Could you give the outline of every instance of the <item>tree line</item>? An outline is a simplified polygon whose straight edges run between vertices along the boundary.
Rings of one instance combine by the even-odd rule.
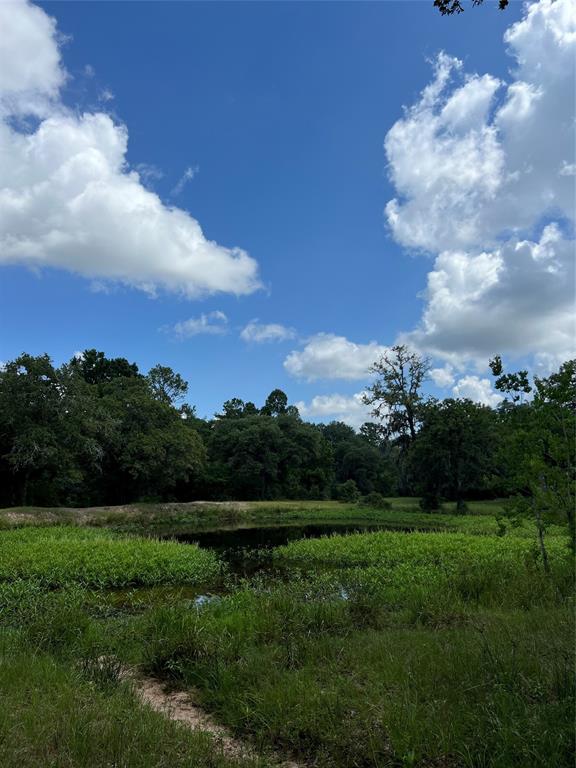
[[[436,399],[422,394],[430,365],[425,358],[399,345],[373,364],[374,379],[364,399],[376,420],[363,424],[358,432],[343,423],[314,424],[304,421],[282,390],[273,390],[261,406],[235,398],[228,400],[212,419],[201,419],[187,402],[188,383],[168,367],[157,365],[145,374],[125,358],[108,358],[102,351],[88,350],[56,368],[48,355],[21,355],[0,370],[0,504],[85,506],[143,501],[210,499],[343,499],[351,502],[369,494],[421,496],[424,509],[436,509],[443,499],[454,500],[462,510],[468,499],[515,495],[543,512],[562,508],[573,529],[574,447],[576,392],[575,360],[566,362],[550,377],[529,379],[527,372],[505,373],[499,356],[490,361],[497,389],[502,393],[502,404],[495,409],[461,398]]]

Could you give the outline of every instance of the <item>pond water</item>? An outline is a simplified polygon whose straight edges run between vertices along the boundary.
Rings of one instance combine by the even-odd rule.
[[[193,531],[180,530],[165,534],[169,538],[184,543],[197,543],[200,547],[213,549],[221,553],[231,550],[258,550],[274,548],[302,538],[314,538],[331,535],[335,533],[342,534],[382,530],[385,526],[372,523],[330,523],[270,525],[266,526],[218,528],[213,530]]]
[[[227,564],[232,580],[227,579],[219,586],[212,585],[210,592],[200,586],[192,587],[185,585],[166,585],[109,590],[111,604],[119,610],[139,612],[149,607],[183,600],[198,607],[228,592],[232,583],[239,579],[249,578],[258,574],[266,577],[283,578],[287,575],[284,568],[273,563],[269,555],[273,548],[304,538],[315,538],[336,534],[350,534],[360,532],[371,532],[389,529],[411,531],[415,529],[358,521],[326,522],[300,524],[284,524],[252,526],[245,525],[221,527],[217,529],[201,530],[182,527],[155,531],[152,535],[162,538],[193,544],[214,550]]]
[[[201,547],[214,550],[227,564],[232,574],[238,577],[248,577],[260,572],[281,575],[283,569],[273,566],[269,554],[272,549],[296,540],[306,538],[315,538],[337,534],[348,534],[384,530],[391,527],[368,522],[340,521],[310,523],[228,527],[211,530],[189,530],[181,529],[164,532],[161,536],[183,543],[194,543]]]

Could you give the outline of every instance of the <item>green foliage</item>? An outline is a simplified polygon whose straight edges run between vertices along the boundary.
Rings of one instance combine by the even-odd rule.
[[[546,378],[534,378],[534,398],[531,404],[505,404],[499,411],[501,430],[499,462],[502,466],[508,495],[523,497],[529,502],[523,506],[534,517],[542,535],[546,522],[562,519],[568,524],[572,549],[576,549],[576,526],[575,522],[576,492],[576,361],[572,359],[562,364],[558,372]]]
[[[335,491],[335,497],[340,501],[346,503],[354,503],[358,502],[361,496],[360,492],[354,480],[350,479],[336,486]]]
[[[378,376],[376,381],[368,388],[364,403],[373,406],[373,415],[382,419],[387,436],[396,436],[404,443],[413,442],[416,436],[419,414],[419,408],[422,401],[421,389],[430,367],[430,361],[411,351],[405,345],[397,345],[375,362],[370,371]]]
[[[374,533],[327,537],[318,539],[302,539],[292,542],[277,550],[277,557],[295,563],[329,563],[348,566],[380,565],[390,569],[400,562],[414,565],[429,564],[448,573],[467,568],[471,563],[491,571],[496,567],[510,571],[518,568],[534,557],[534,542],[521,537],[498,538],[489,536],[473,536],[456,533],[413,533],[409,535],[392,531],[383,531]],[[571,559],[563,537],[553,537],[550,545],[559,567],[568,566]]]
[[[321,498],[327,495],[331,480],[331,456],[329,448],[318,429],[289,414],[282,414],[277,416],[244,416],[240,418],[222,418],[215,422],[207,441],[209,461],[209,470],[206,478],[209,496],[238,499]]]
[[[442,16],[458,14],[464,12],[464,7],[462,4],[461,0],[434,0],[433,4],[439,11]],[[498,6],[500,10],[505,10],[508,6],[510,0],[498,0]],[[483,4],[484,0],[472,0],[472,6],[475,7]]]
[[[491,409],[468,400],[448,398],[442,401],[430,400],[420,408],[421,426],[410,454],[410,460],[423,492],[427,510],[438,508],[437,502],[441,496],[461,502],[472,492],[480,493],[485,487],[488,479],[496,470],[495,456],[497,439],[497,416]]]
[[[174,372],[171,368],[165,366],[157,365],[149,371],[146,378],[149,386],[157,399],[164,403],[173,405],[184,398],[188,390],[188,385],[179,374]]]
[[[90,349],[73,358],[70,362],[70,365],[74,371],[78,372],[83,379],[89,384],[97,385],[107,383],[117,378],[136,378],[140,376],[137,365],[129,362],[124,358],[115,358],[111,359],[107,358],[103,352],[94,349]]]
[[[466,605],[474,602],[474,596],[464,596],[456,608],[443,598],[445,583],[436,579],[416,612],[393,612],[383,603],[382,591],[369,592],[366,581],[363,596],[350,592],[344,600],[336,585],[322,578],[242,590],[197,614],[176,606],[158,609],[142,618],[140,628],[147,670],[200,691],[203,702],[233,729],[247,733],[260,744],[269,744],[323,767],[401,763],[411,753],[416,764],[441,764],[449,759],[477,761],[481,755],[484,767],[499,768],[570,765],[572,702],[571,624],[567,609],[547,607],[524,612],[470,613]],[[422,582],[435,570],[430,566]]]
[[[0,532],[0,580],[34,579],[51,588],[74,583],[98,587],[137,584],[179,583],[206,584],[217,581],[221,573],[221,564],[211,552],[193,546],[164,541],[116,535],[102,530],[70,527],[26,528]]]
[[[359,502],[361,506],[369,507],[374,509],[387,510],[392,510],[392,504],[381,494],[377,492],[371,492],[362,497]]]
[[[55,369],[47,355],[36,357],[23,355],[5,366],[0,376],[0,496],[5,504],[66,504],[131,500],[146,495],[166,495],[179,484],[197,476],[203,466],[204,448],[197,433],[168,401],[184,385],[179,376],[168,369],[153,368],[150,381],[139,375],[136,366],[121,358],[108,360],[100,351],[88,350],[81,356]]]
[[[364,425],[365,429],[358,434],[349,426],[341,422],[332,422],[320,427],[323,436],[331,447],[333,456],[335,481],[342,484],[348,480],[353,480],[362,494],[374,492],[389,494],[395,490],[395,468],[390,455],[390,446],[380,434],[377,425],[373,424]]]
[[[573,562],[564,537],[548,530],[550,573],[544,572],[532,527],[525,520],[499,537],[493,515],[501,502],[469,503],[474,515],[420,515],[414,499],[393,499],[393,510],[377,510],[381,519],[452,525],[486,534],[380,532],[295,541],[273,553],[274,571],[260,574],[212,602],[198,608],[172,588],[160,603],[137,594],[121,603],[103,591],[87,590],[84,583],[115,583],[118,573],[157,571],[159,560],[174,574],[183,552],[211,557],[206,570],[217,575],[217,560],[192,546],[168,544],[170,556],[165,558],[158,541],[127,538],[91,529],[24,529],[0,532],[0,569],[7,562],[18,565],[11,579],[0,581],[0,676],[2,765],[56,766],[121,765],[130,768],[201,765],[212,768],[231,768],[218,746],[198,733],[189,733],[139,705],[118,671],[127,665],[141,665],[145,671],[182,688],[193,687],[195,700],[259,751],[269,749],[322,768],[380,765],[466,765],[487,768],[533,768],[569,766],[573,761]],[[335,503],[250,505],[257,512],[334,514]],[[85,577],[94,558],[99,576]],[[53,582],[65,584],[62,589],[45,589]]]
[[[366,397],[382,423],[365,423],[358,433],[341,422],[319,425],[305,423],[282,390],[273,389],[261,408],[235,397],[225,402],[221,413],[209,422],[197,417],[193,407],[181,401],[188,391],[186,381],[169,367],[156,365],[145,376],[125,358],[107,358],[103,352],[88,350],[56,369],[48,356],[22,355],[0,369],[0,504],[7,506],[92,506],[140,501],[238,500],[327,499],[352,482],[361,494],[422,496],[423,511],[437,510],[440,498],[456,501],[460,515],[466,502],[489,495],[523,497],[539,527],[545,557],[545,526],[567,520],[572,542],[576,548],[575,491],[576,374],[574,361],[569,361],[550,377],[529,381],[527,372],[505,373],[499,356],[491,361],[497,384],[507,398],[497,411],[452,397],[441,402],[422,396],[429,362],[404,346],[396,346],[372,367],[377,376]],[[355,494],[344,497],[353,504]]]

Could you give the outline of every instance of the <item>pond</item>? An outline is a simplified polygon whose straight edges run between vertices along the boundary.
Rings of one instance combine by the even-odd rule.
[[[109,590],[110,605],[122,611],[138,612],[150,607],[184,600],[197,607],[216,599],[230,590],[232,584],[242,579],[260,575],[266,578],[283,578],[287,575],[285,567],[274,564],[270,555],[272,549],[302,538],[315,538],[337,534],[348,534],[392,529],[411,532],[414,528],[377,524],[373,522],[352,521],[303,523],[267,525],[240,525],[200,530],[188,527],[167,528],[149,533],[155,537],[193,544],[216,551],[227,564],[232,579],[227,578],[219,585],[213,585],[208,592],[204,587],[183,585],[165,585]]]
[[[335,522],[327,523],[319,522],[317,523],[273,525],[261,526],[239,526],[205,530],[188,531],[180,529],[161,535],[183,543],[196,543],[203,548],[210,548],[222,553],[231,550],[257,550],[274,548],[302,538],[314,538],[336,534],[342,534],[382,530],[385,526],[372,523],[345,522],[341,523]]]
[[[233,526],[209,530],[192,530],[179,529],[160,533],[161,538],[168,538],[183,543],[196,543],[200,547],[214,549],[228,565],[233,574],[240,577],[248,577],[262,571],[270,572],[275,571],[267,555],[272,549],[296,540],[306,538],[315,538],[337,534],[348,534],[383,530],[392,527],[371,522],[342,521],[340,522],[320,522],[300,524],[283,524],[259,526]],[[412,531],[412,527],[401,530]]]

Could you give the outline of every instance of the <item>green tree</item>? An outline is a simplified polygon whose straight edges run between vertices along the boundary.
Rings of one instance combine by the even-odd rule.
[[[497,367],[493,372],[504,380],[503,390],[508,397],[499,410],[502,427],[502,447],[501,464],[507,492],[517,498],[511,509],[514,513],[525,511],[532,516],[536,524],[540,549],[544,566],[548,570],[548,561],[545,543],[545,530],[548,521],[567,522],[572,549],[576,549],[576,536],[574,516],[575,500],[576,376],[576,361],[571,360],[562,364],[557,372],[543,378],[534,377],[533,396],[532,402],[520,403],[516,386],[517,381],[525,381],[524,372],[505,374]]]
[[[82,377],[88,384],[102,384],[111,381],[116,378],[130,378],[140,376],[137,365],[133,363],[129,363],[125,358],[107,358],[104,353],[95,349],[89,349],[71,359],[70,364]]]
[[[366,405],[372,406],[372,415],[380,420],[383,438],[394,442],[398,449],[396,457],[399,486],[402,493],[408,493],[410,486],[409,465],[408,458],[410,449],[416,438],[424,398],[422,392],[422,386],[427,377],[430,366],[429,359],[418,354],[404,345],[397,345],[375,362],[370,370],[376,377],[374,383],[367,389],[363,400]]]
[[[2,495],[6,503],[72,503],[87,478],[99,472],[103,454],[98,434],[110,425],[90,388],[71,366],[54,367],[48,355],[34,356],[24,354],[6,364],[0,374],[0,472],[3,476]]]
[[[269,394],[261,411],[261,415],[274,416],[278,416],[286,413],[288,406],[288,399],[286,394],[280,389],[275,389]]]
[[[145,378],[117,378],[106,385],[102,394],[103,402],[107,412],[114,421],[114,430],[107,436],[105,456],[105,496],[109,500],[129,501],[145,497],[163,498],[179,485],[199,476],[204,467],[205,451],[201,438],[198,433],[178,411],[169,404],[153,397]]]
[[[174,405],[182,400],[188,392],[188,384],[179,374],[174,372],[170,367],[164,366],[158,364],[149,371],[146,377],[149,386],[155,398],[160,401],[165,403]]]
[[[438,500],[443,497],[456,500],[458,509],[464,511],[464,502],[471,492],[477,493],[487,490],[494,470],[498,431],[496,415],[492,409],[469,400],[448,398],[442,401],[431,399],[420,409],[421,426],[412,450],[410,459],[413,465],[414,475],[418,478],[424,498]]]
[[[382,421],[383,428],[387,437],[395,437],[404,443],[409,444],[415,440],[418,426],[420,408],[423,401],[421,389],[430,368],[429,359],[409,350],[405,345],[396,345],[371,366],[370,372],[376,375],[376,380],[367,390],[363,399],[365,404],[372,406],[372,414]]]

